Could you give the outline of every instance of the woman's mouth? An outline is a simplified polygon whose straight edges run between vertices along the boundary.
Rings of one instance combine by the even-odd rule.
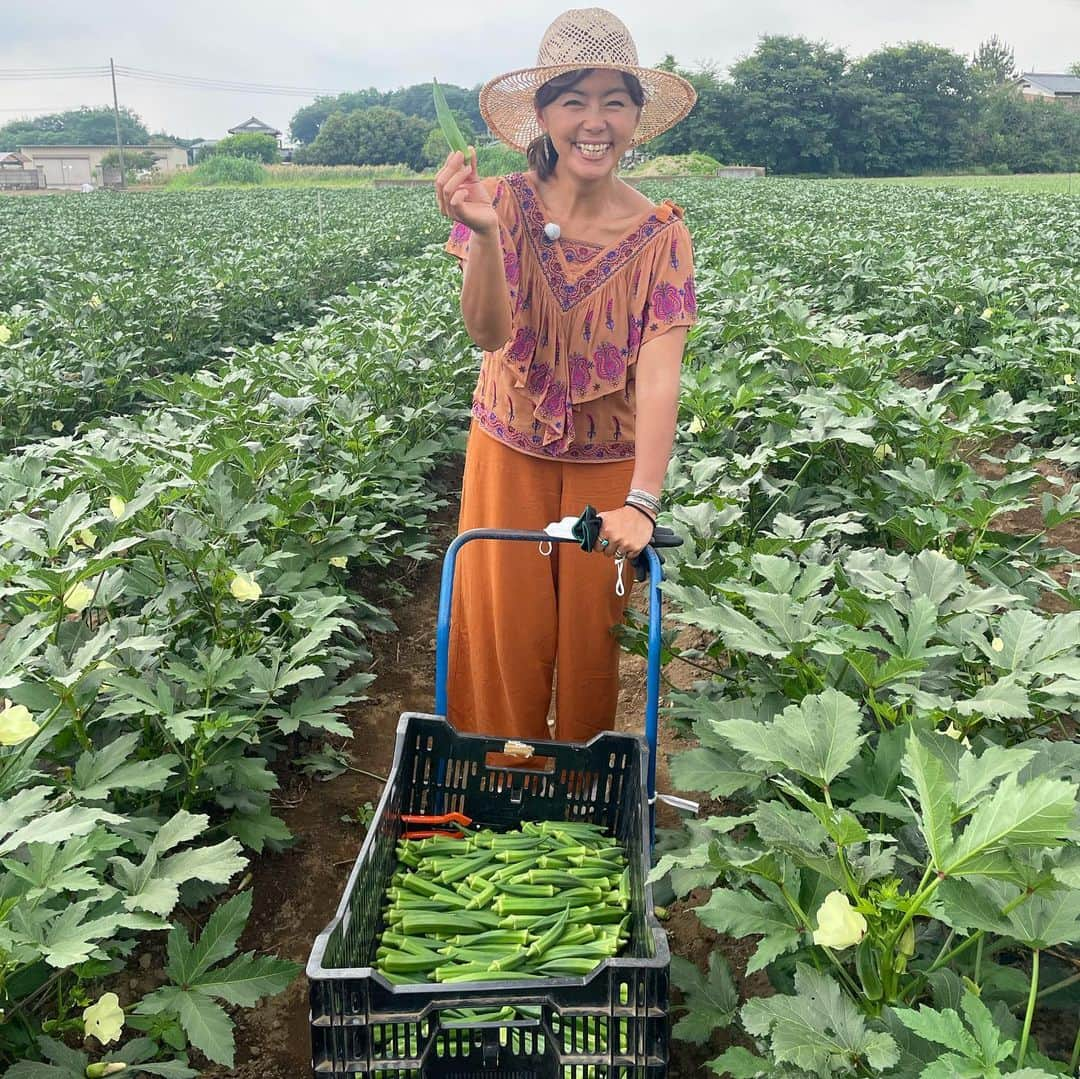
[[[611,148],[612,143],[579,143],[577,142],[572,144],[580,155],[588,160],[596,161],[602,159]]]

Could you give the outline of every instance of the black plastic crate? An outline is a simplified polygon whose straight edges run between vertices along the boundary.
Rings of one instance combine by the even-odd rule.
[[[410,713],[401,716],[390,777],[334,918],[316,940],[307,965],[314,1075],[343,1079],[641,1079],[663,1079],[668,1073],[670,949],[654,913],[651,887],[645,881],[649,866],[646,742],[640,737],[605,732],[586,744],[538,742],[532,764],[544,763],[546,770],[487,766],[487,754],[502,751],[504,739],[458,733],[441,717]],[[577,820],[605,825],[622,844],[630,867],[632,891],[630,940],[622,955],[602,962],[589,977],[483,984],[393,986],[370,967],[383,927],[381,913],[387,884],[395,869],[402,814],[453,812],[467,813],[478,827],[513,828],[528,820]],[[540,1019],[465,1026],[445,1016],[455,1009],[506,1005],[539,1007]]]

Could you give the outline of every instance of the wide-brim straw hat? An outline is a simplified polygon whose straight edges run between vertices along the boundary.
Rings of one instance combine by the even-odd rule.
[[[536,66],[500,74],[489,80],[478,94],[480,111],[489,128],[502,142],[522,152],[543,132],[536,115],[535,93],[544,83],[561,74],[586,68],[618,70],[634,75],[642,84],[645,100],[632,144],[640,145],[658,136],[682,120],[691,110],[697,98],[695,88],[683,77],[664,71],[640,66],[636,46],[625,24],[612,13],[601,7],[567,10],[549,26],[539,48]]]

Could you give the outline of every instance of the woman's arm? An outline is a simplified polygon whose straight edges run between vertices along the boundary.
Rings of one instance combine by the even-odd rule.
[[[688,327],[675,327],[640,347],[636,376],[635,467],[631,485],[659,498],[671,454],[677,419],[681,365],[688,331]],[[612,557],[618,549],[632,558],[641,552],[652,537],[652,525],[645,515],[636,508],[620,506],[602,512],[601,536],[611,541],[603,553]]]
[[[688,331],[688,327],[675,327],[641,347],[636,371],[635,468],[631,486],[660,497],[673,445],[677,418],[681,367]]]
[[[469,254],[465,262],[461,298],[462,316],[470,336],[477,346],[487,351],[496,351],[504,345],[511,335],[512,325],[511,303],[499,235],[498,225],[489,232],[473,231],[469,243]]]

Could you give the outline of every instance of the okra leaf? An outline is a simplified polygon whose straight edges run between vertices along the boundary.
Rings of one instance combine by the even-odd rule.
[[[862,719],[858,707],[852,699],[829,687],[820,694],[805,697],[800,703],[790,705],[769,724],[737,719],[718,722],[713,727],[738,750],[763,764],[789,769],[822,786],[828,786],[852,761],[867,736],[858,734]]]
[[[1020,785],[1014,775],[1008,775],[994,793],[975,809],[966,828],[946,853],[945,862],[937,867],[948,876],[969,875],[981,872],[980,860],[985,856],[998,854],[1012,848],[1058,847],[1071,833],[1076,810],[1077,785],[1041,777]]]
[[[211,1060],[231,1068],[234,1062],[235,1046],[232,1021],[223,1008],[209,997],[198,992],[181,990],[174,987],[167,987],[166,992],[171,990],[169,1008],[177,1014],[180,1023],[192,1044]]]
[[[166,969],[170,977],[177,985],[186,988],[215,963],[232,955],[251,910],[252,892],[246,891],[234,896],[215,910],[207,922],[195,944],[191,944],[184,929],[177,924],[169,934],[168,943],[169,962]]]
[[[677,790],[685,792],[706,792],[715,797],[729,797],[741,789],[758,786],[761,777],[753,772],[734,766],[729,753],[725,755],[712,749],[700,747],[675,754],[672,758],[669,767],[671,782]]]
[[[912,730],[908,736],[907,748],[901,767],[912,782],[918,802],[921,829],[936,870],[941,868],[942,860],[952,840],[953,798],[953,786],[947,775],[944,763]]]
[[[803,964],[797,964],[795,978],[796,995],[751,1000],[742,1008],[741,1015],[746,1031],[757,1037],[771,1037],[772,1051],[777,1061],[792,1064],[818,1075],[832,1075],[831,1061],[837,1058],[848,1061],[861,1060],[874,1072],[884,1071],[898,1062],[900,1054],[894,1039],[888,1034],[871,1032],[857,1007],[832,979]]]
[[[963,716],[982,715],[992,719],[1013,718],[1029,718],[1031,714],[1030,702],[1027,691],[1016,683],[1012,677],[1005,677],[989,685],[981,687],[973,697],[965,701],[958,701],[954,706],[957,713]]]
[[[696,914],[703,924],[734,937],[761,935],[761,939],[746,968],[747,975],[765,967],[778,956],[795,949],[799,943],[802,931],[793,922],[791,914],[772,902],[758,898],[748,892],[717,888],[706,904],[695,909]]]
[[[739,998],[727,961],[715,950],[709,954],[709,971],[704,976],[695,964],[679,956],[672,956],[672,975],[676,984],[683,992],[684,1001],[677,1009],[687,1013],[675,1023],[671,1033],[677,1039],[697,1044],[705,1044],[714,1030],[728,1027],[737,1013]]]
[[[224,1000],[228,1003],[244,1007],[252,1007],[262,998],[282,991],[289,985],[302,968],[299,964],[272,956],[257,957],[254,953],[248,952],[237,957],[226,967],[213,969],[199,976],[192,986],[201,992]]]
[[[768,1060],[755,1055],[743,1047],[733,1047],[707,1063],[709,1068],[720,1077],[728,1076],[732,1079],[756,1079],[763,1076],[776,1074]]]

